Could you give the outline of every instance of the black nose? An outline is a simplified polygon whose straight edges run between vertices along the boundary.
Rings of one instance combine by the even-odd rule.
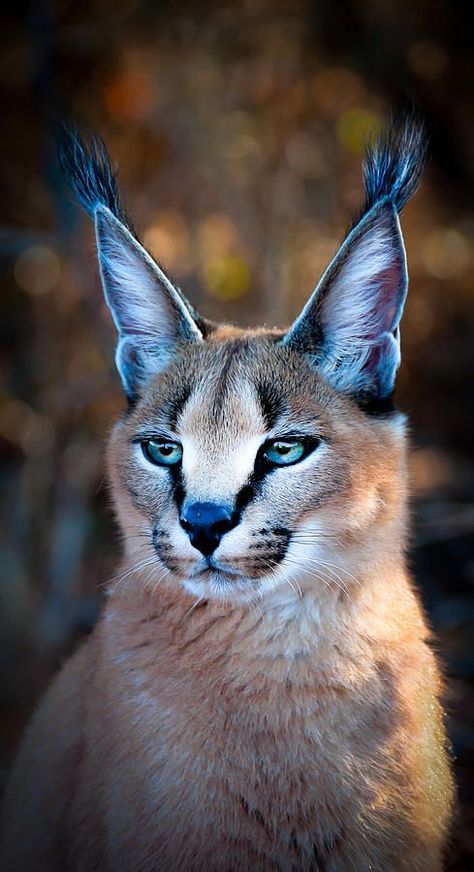
[[[223,535],[235,526],[231,512],[227,507],[209,502],[197,502],[184,509],[180,517],[180,524],[187,533],[193,546],[199,550],[206,556],[210,555],[218,546]]]

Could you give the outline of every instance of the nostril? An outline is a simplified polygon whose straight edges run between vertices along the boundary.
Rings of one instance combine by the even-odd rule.
[[[213,532],[217,533],[222,535],[229,531],[233,526],[232,520],[230,514],[228,518],[222,519],[217,521],[212,524],[212,528]]]
[[[180,520],[180,524],[186,532],[191,532],[192,530],[192,525],[190,521],[184,516],[181,516],[179,520]]]

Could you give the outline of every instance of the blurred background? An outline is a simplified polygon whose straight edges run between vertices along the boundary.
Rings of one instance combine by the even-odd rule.
[[[364,140],[409,98],[425,117],[430,136],[430,157],[421,190],[402,216],[412,282],[403,325],[403,363],[398,382],[398,403],[411,419],[414,532],[410,558],[446,670],[448,721],[460,792],[460,814],[449,856],[449,870],[471,870],[474,857],[474,598],[474,402],[473,178],[474,158],[472,30],[459,5],[438,0],[338,0],[261,0],[201,3],[148,0],[36,0],[31,5],[19,0],[3,12],[0,58],[0,108],[2,123],[0,254],[2,258],[0,428],[1,472],[1,635],[2,725],[1,778],[4,782],[22,728],[55,668],[96,620],[104,583],[112,575],[120,547],[104,479],[103,446],[110,426],[124,405],[113,363],[114,331],[100,291],[90,222],[65,191],[55,161],[50,128],[56,110],[101,131],[117,164],[122,191],[142,238],[205,316],[246,324],[283,324],[293,318],[333,254],[362,199],[360,166]]]

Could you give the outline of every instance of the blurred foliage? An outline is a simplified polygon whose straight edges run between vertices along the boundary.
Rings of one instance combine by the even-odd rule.
[[[114,331],[98,283],[91,227],[64,189],[55,163],[51,132],[56,107],[102,132],[119,167],[121,186],[143,240],[206,316],[244,323],[283,324],[295,315],[330,259],[361,200],[360,160],[365,140],[406,97],[415,101],[426,119],[431,138],[431,158],[422,187],[403,217],[412,285],[403,325],[403,361],[397,398],[412,420],[415,531],[411,558],[447,670],[449,724],[457,762],[462,807],[459,828],[450,853],[450,870],[467,870],[473,857],[474,765],[473,658],[474,502],[473,414],[474,314],[472,285],[474,210],[471,196],[474,161],[472,31],[460,10],[441,0],[397,4],[391,0],[340,0],[339,4],[293,0],[192,3],[96,0],[20,3],[5,11],[0,58],[0,95],[3,129],[0,251],[2,255],[0,433],[2,455],[2,666],[6,772],[10,755],[33,704],[57,664],[96,619],[101,587],[111,574],[119,550],[103,476],[103,441],[123,403],[113,365]]]

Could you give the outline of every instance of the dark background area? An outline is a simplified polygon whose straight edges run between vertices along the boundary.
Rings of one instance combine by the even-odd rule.
[[[1,478],[1,623],[2,731],[1,776],[4,781],[24,723],[54,670],[96,619],[104,583],[113,573],[119,547],[104,480],[103,443],[123,403],[113,363],[114,333],[99,285],[90,222],[73,203],[61,183],[50,135],[56,109],[101,131],[117,164],[125,199],[143,239],[205,315],[242,324],[283,324],[293,318],[335,251],[362,198],[360,167],[364,139],[409,98],[424,115],[430,135],[430,157],[422,187],[402,218],[412,282],[402,328],[403,363],[398,382],[398,403],[411,419],[414,526],[410,558],[447,674],[446,703],[460,796],[458,824],[449,853],[449,870],[468,872],[474,859],[474,656],[473,652],[474,514],[474,313],[472,281],[474,222],[472,191],[474,151],[472,28],[460,4],[428,0],[401,3],[388,0],[255,0],[238,3],[203,3],[108,0],[39,0],[31,5],[18,1],[3,12],[0,59],[0,115],[2,122],[0,249],[1,258],[0,447],[3,460]]]

